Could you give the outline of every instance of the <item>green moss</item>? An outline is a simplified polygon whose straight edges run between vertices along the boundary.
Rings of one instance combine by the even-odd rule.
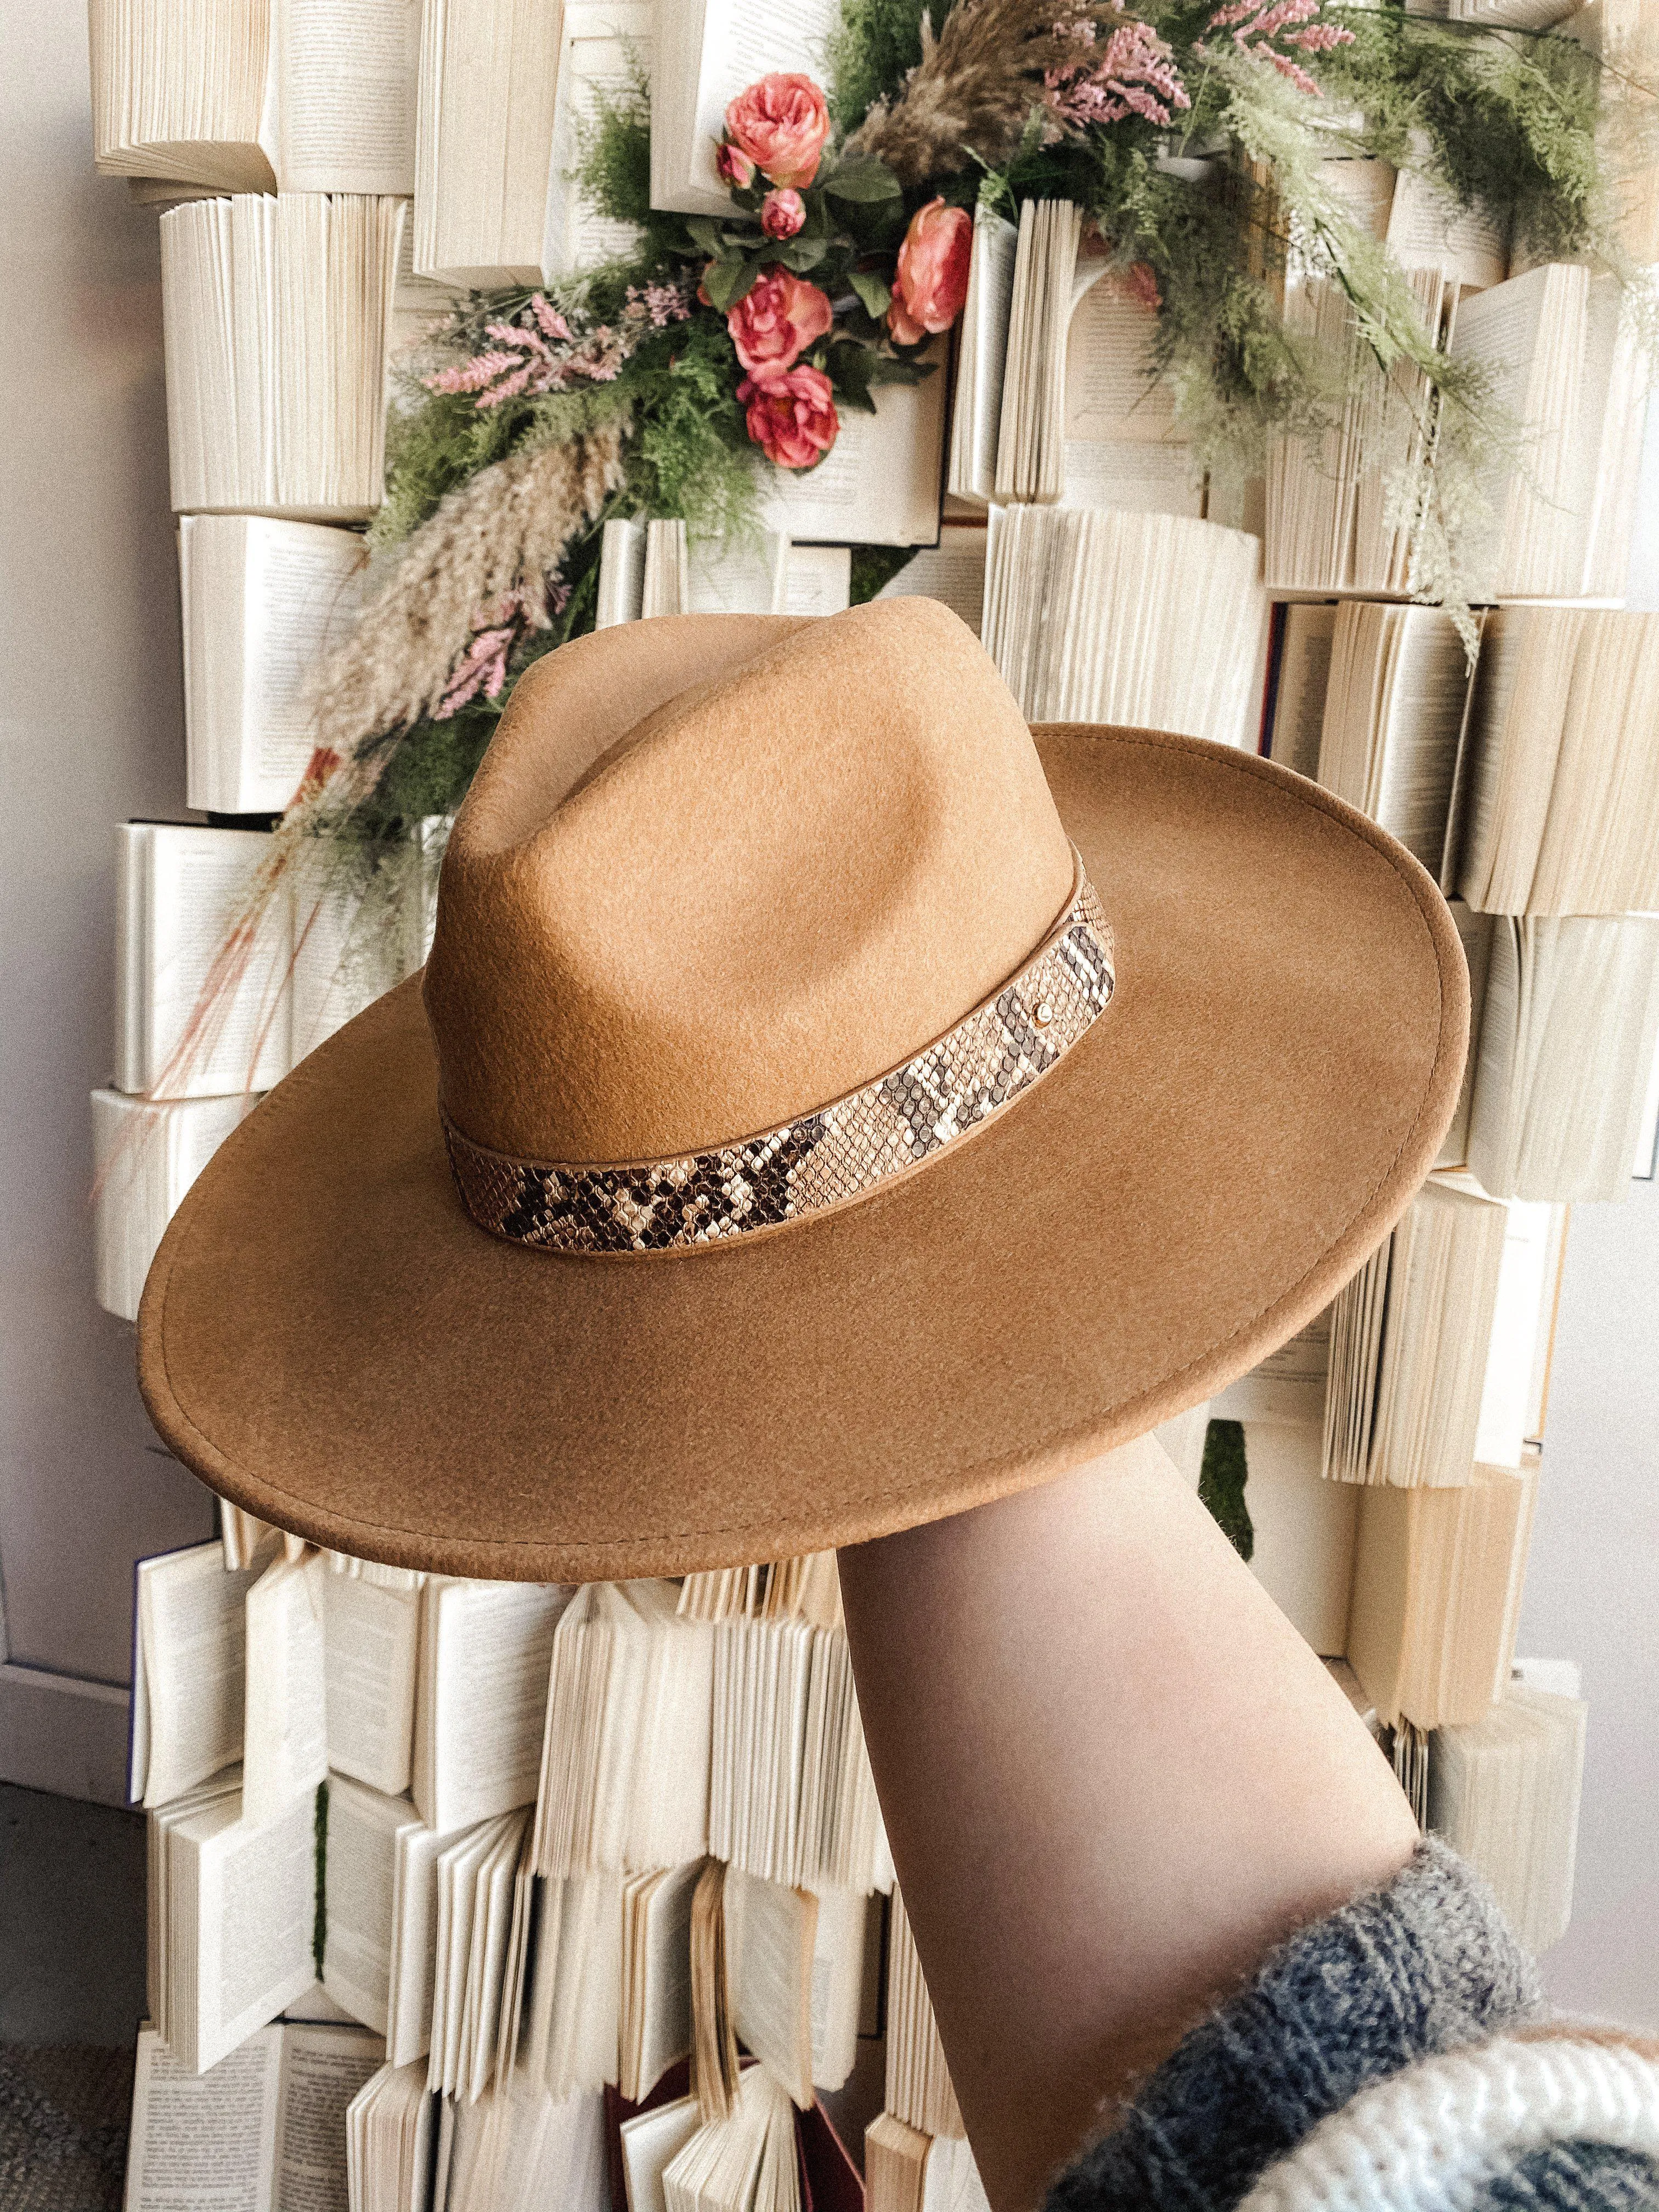
[[[1198,1494],[1239,1555],[1247,1563],[1254,1550],[1254,1529],[1245,1496],[1248,1470],[1243,1423],[1233,1420],[1211,1420],[1206,1427]]]

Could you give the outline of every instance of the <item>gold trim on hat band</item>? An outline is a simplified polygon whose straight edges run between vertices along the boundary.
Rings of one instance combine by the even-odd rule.
[[[646,1255],[720,1243],[798,1220],[860,1198],[890,1177],[934,1158],[1020,1097],[1082,1037],[1109,1002],[1115,985],[1112,932],[1079,860],[1073,900],[1047,942],[1016,976],[940,1038],[898,1068],[830,1104],[738,1144],[667,1159],[599,1166],[520,1161],[473,1142],[442,1116],[449,1160],[465,1209],[478,1225],[508,1242],[566,1254]]]

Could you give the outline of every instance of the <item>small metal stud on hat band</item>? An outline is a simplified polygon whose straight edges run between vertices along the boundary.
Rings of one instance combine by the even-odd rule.
[[[1046,1027],[1053,1020],[1054,1010],[1052,1004],[1045,999],[1036,1006],[1034,1016],[1035,1024],[1039,1027]]]

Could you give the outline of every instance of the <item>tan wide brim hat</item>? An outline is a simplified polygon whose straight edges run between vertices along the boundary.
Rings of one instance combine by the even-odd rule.
[[[487,1006],[499,921],[465,947],[463,905],[493,867],[522,904],[526,865],[501,825],[502,775],[481,773],[447,860],[431,972],[397,988],[307,1058],[225,1141],[172,1221],[149,1280],[138,1326],[141,1386],[161,1435],[187,1465],[236,1505],[309,1540],[369,1559],[467,1577],[575,1581],[686,1571],[860,1542],[1042,1482],[1206,1399],[1312,1319],[1387,1232],[1431,1166],[1456,1101],[1467,1045],[1468,978],[1451,916],[1424,869],[1370,821],[1297,775],[1220,745],[1139,729],[1038,726],[1028,783],[1079,854],[1115,936],[1116,987],[1107,1009],[1028,1092],[917,1167],[821,1213],[690,1250],[613,1254],[536,1249],[485,1232],[458,1195],[441,1121],[435,1024],[444,1042],[445,1109],[471,1138],[512,1151],[465,1086],[518,1047]],[[926,773],[945,775],[980,742],[968,693],[988,684],[984,728],[1029,757],[1025,732],[970,635],[939,611],[899,618],[867,608],[817,625],[710,617],[632,625],[562,649],[522,682],[496,747],[527,749],[539,811],[599,837],[637,723],[674,770],[658,797],[663,840],[754,725],[811,720],[830,674],[840,693],[819,745],[873,717],[876,761],[921,758],[927,714],[952,722]],[[599,1033],[597,1115],[623,1132],[614,1152],[566,1143],[554,1158],[629,1158],[644,1079],[604,1076],[653,1047],[644,1017]],[[595,976],[658,891],[648,848],[604,916]],[[787,835],[822,778],[786,804],[771,790],[753,840]],[[935,705],[883,706],[921,652]],[[708,941],[722,945],[750,925],[731,896]],[[700,878],[668,854],[660,868],[684,905]],[[665,943],[699,945],[697,916],[676,910]],[[582,883],[582,850],[566,843],[556,883]],[[809,821],[799,866],[830,867]],[[685,774],[688,717],[704,765]],[[833,908],[846,865],[815,893]],[[934,819],[911,792],[906,821]],[[993,828],[1013,818],[1001,785]]]

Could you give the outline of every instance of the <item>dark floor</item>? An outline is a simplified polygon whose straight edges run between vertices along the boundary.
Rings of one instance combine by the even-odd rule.
[[[131,2045],[144,2008],[145,1838],[143,1815],[0,1784],[0,2044]]]

